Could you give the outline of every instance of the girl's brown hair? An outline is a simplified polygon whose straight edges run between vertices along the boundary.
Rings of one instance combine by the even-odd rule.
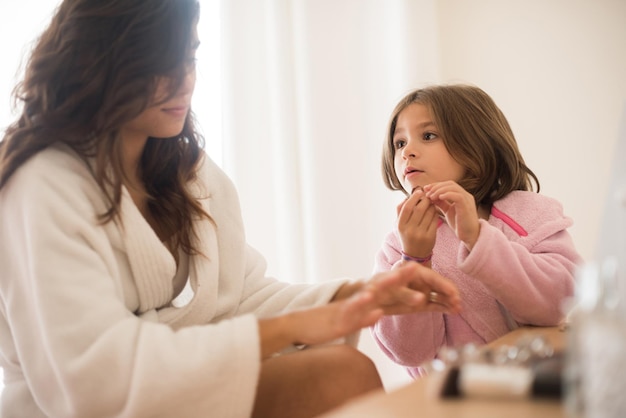
[[[446,148],[454,160],[465,168],[465,177],[458,183],[474,196],[477,204],[488,207],[514,190],[533,190],[533,182],[539,192],[540,186],[538,178],[525,164],[508,121],[489,95],[479,88],[468,85],[438,85],[415,90],[406,95],[396,106],[391,115],[383,151],[382,162],[383,179],[387,187],[393,190],[404,190],[395,172],[394,165],[395,150],[393,140],[398,116],[405,108],[414,103],[426,106],[429,110],[432,118],[440,133]]]
[[[187,75],[190,50],[193,46],[192,30],[199,13],[198,0],[65,0],[58,8],[49,26],[38,39],[26,66],[24,79],[14,89],[14,100],[22,112],[17,121],[8,127],[0,144],[0,189],[5,186],[17,169],[38,152],[53,144],[64,143],[85,159],[95,161],[94,177],[109,201],[109,210],[101,215],[101,222],[109,222],[119,214],[123,175],[119,129],[140,114],[155,97],[158,79],[169,79],[170,95],[174,95]],[[172,246],[194,254],[192,220],[199,216],[208,216],[186,187],[194,179],[201,156],[202,139],[196,132],[190,112],[180,135],[164,139],[149,138],[142,156],[140,171],[149,196],[148,208]]]

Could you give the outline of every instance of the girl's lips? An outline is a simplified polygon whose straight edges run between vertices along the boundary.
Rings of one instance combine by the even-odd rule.
[[[420,170],[412,166],[406,166],[404,170],[404,174],[407,175],[413,172],[421,172],[424,170]]]
[[[405,173],[405,178],[408,179],[420,176],[422,173],[423,175],[423,171],[417,170],[407,170]]]

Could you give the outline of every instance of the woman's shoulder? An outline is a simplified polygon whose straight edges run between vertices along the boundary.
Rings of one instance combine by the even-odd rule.
[[[98,189],[94,178],[87,162],[76,154],[72,149],[65,145],[52,145],[40,151],[21,165],[15,172],[2,190],[4,197],[11,196],[32,201],[38,200],[38,195],[42,199],[55,195],[61,200],[70,200],[78,194],[84,195]]]
[[[54,144],[40,151],[31,157],[18,168],[14,174],[18,181],[39,181],[60,182],[59,176],[65,180],[70,177],[79,179],[90,174],[89,168],[87,162],[79,157],[77,153],[67,146],[62,144]]]

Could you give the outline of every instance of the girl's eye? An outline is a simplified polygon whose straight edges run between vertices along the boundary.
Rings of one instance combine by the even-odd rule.
[[[402,140],[395,140],[393,144],[395,150],[401,149],[406,143],[406,141]]]
[[[429,132],[427,132],[423,134],[423,138],[425,141],[429,141],[433,140],[437,138],[437,136],[435,133]]]

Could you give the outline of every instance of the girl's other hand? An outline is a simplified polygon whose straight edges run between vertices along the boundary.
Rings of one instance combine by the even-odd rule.
[[[424,189],[425,196],[433,203],[444,216],[448,225],[452,228],[459,240],[463,242],[470,252],[479,236],[480,229],[479,218],[474,197],[457,183],[453,181],[444,181],[446,182],[433,183],[425,186]]]

